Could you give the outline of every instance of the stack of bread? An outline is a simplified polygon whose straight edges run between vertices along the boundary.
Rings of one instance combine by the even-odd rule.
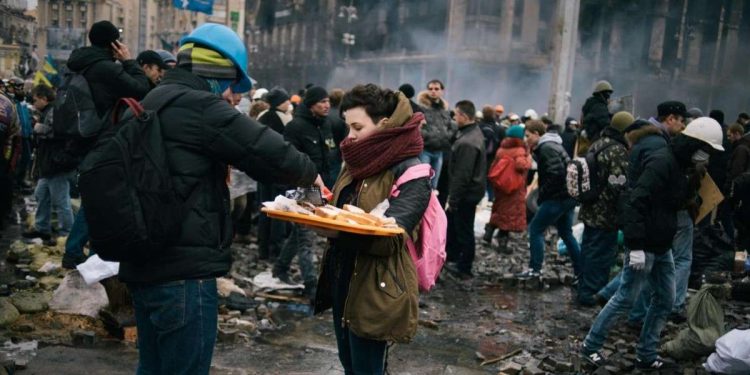
[[[385,218],[370,214],[358,207],[346,204],[341,208],[330,205],[314,208],[314,214],[321,217],[349,223],[349,224],[374,226],[381,227],[396,227],[396,221],[392,218]]]

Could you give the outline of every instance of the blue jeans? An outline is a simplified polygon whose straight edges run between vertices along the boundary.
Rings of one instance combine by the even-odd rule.
[[[81,206],[76,215],[65,245],[65,257],[73,257],[73,259],[79,259],[84,257],[83,249],[89,239],[88,225],[85,218],[83,205]],[[93,255],[94,251],[91,247],[88,255]]]
[[[306,284],[315,285],[318,275],[314,262],[313,246],[316,239],[316,235],[313,231],[302,225],[296,224],[292,224],[291,234],[284,245],[274,265],[273,270],[274,274],[281,273],[288,273],[292,261],[296,255],[303,279]]]
[[[544,232],[549,226],[553,225],[557,228],[558,234],[565,244],[567,248],[573,264],[575,274],[579,275],[581,271],[579,259],[580,253],[580,247],[573,235],[572,228],[575,211],[576,201],[569,197],[568,199],[548,200],[541,203],[529,226],[530,256],[529,267],[535,271],[541,271],[544,259],[545,244],[544,237]]]
[[[58,232],[61,236],[67,236],[71,229],[73,222],[73,214],[70,199],[70,187],[67,174],[63,174],[48,178],[40,178],[35,189],[35,195],[38,205],[35,218],[35,229],[39,232],[48,234],[52,232],[51,223],[51,215],[53,208],[57,215],[59,227]]]
[[[611,280],[609,282],[604,288],[600,289],[597,293],[598,294],[605,299],[608,300],[612,298],[619,288],[621,283],[621,278],[622,272],[620,272]]]
[[[430,164],[435,173],[435,174],[431,180],[431,186],[433,190],[437,189],[437,186],[441,172],[443,161],[443,151],[438,151],[432,152],[425,150],[419,155],[420,162]]]
[[[650,362],[654,360],[658,353],[660,335],[666,323],[666,319],[672,308],[675,295],[675,268],[671,250],[659,256],[647,251],[645,268],[639,271],[633,270],[629,265],[629,255],[625,259],[625,265],[621,277],[621,284],[616,293],[598,315],[585,339],[585,350],[590,352],[597,351],[601,349],[612,326],[617,323],[619,317],[629,311],[647,283],[652,285],[654,293],[642,328],[638,345],[636,351],[638,358],[645,362]]]
[[[138,337],[139,361],[137,371],[137,375],[158,374],[209,374],[214,345],[217,333],[218,305],[216,279],[205,280],[183,280],[154,285],[129,285],[135,309]]]
[[[685,309],[686,299],[689,279],[692,262],[693,230],[693,222],[687,210],[677,211],[677,231],[673,239],[672,247],[675,269],[675,301],[671,311],[678,313]],[[644,289],[642,294],[636,302],[628,319],[632,322],[638,322],[643,320],[646,314],[653,291],[649,284]]]
[[[609,279],[609,275],[611,268],[616,261],[617,251],[617,230],[607,230],[586,226],[583,233],[580,259],[581,267],[581,271],[578,289],[578,302],[585,304],[594,304],[593,295],[605,286]]]

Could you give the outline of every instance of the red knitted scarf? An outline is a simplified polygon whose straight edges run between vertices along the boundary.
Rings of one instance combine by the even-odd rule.
[[[408,158],[417,156],[423,151],[423,142],[420,129],[420,123],[424,117],[422,113],[415,113],[403,126],[379,130],[363,140],[355,141],[347,137],[340,145],[342,156],[347,168],[355,180],[360,180],[374,175]]]

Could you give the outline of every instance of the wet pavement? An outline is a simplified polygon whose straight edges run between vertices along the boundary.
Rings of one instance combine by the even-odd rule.
[[[560,374],[589,373],[594,370],[581,365],[577,355],[579,344],[599,309],[574,305],[572,288],[561,283],[532,285],[510,282],[502,276],[521,268],[528,251],[523,236],[517,236],[510,242],[515,254],[499,254],[479,243],[476,264],[481,270],[472,281],[460,281],[445,273],[433,291],[422,297],[420,309],[420,326],[413,343],[394,345],[388,351],[388,369],[391,374],[496,374],[500,372],[510,374]],[[216,343],[211,374],[344,374],[338,360],[330,312],[310,317],[308,306],[294,302],[277,302],[255,296],[256,307],[242,313],[222,310],[223,317],[240,317],[255,325],[244,334],[223,336]],[[137,365],[136,345],[109,337],[98,320],[45,311],[40,313],[22,315],[18,321],[0,331],[0,362],[24,374],[133,374]],[[604,348],[618,359],[614,365],[595,373],[632,373],[633,355],[637,334],[621,323]],[[257,246],[237,244],[234,249],[238,260],[231,274],[250,277],[267,268],[270,264],[257,261]],[[732,303],[728,310],[727,329],[750,324],[750,305]],[[551,237],[547,257],[548,267],[569,268],[566,257],[558,257],[553,249]],[[77,330],[93,332],[94,342],[74,345],[70,333]],[[700,357],[691,362],[682,363],[686,370],[680,374],[702,374]],[[0,246],[4,250],[19,233],[17,226],[5,231]],[[665,332],[672,335],[682,327],[669,323]],[[5,261],[0,263],[0,279],[7,275]],[[492,361],[510,353],[515,355],[505,360]]]

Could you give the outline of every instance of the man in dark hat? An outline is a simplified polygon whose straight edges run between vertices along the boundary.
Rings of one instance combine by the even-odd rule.
[[[110,21],[99,21],[92,26],[88,35],[91,45],[73,50],[66,66],[72,71],[82,73],[89,85],[97,113],[101,117],[105,116],[114,106],[119,98],[130,97],[140,100],[151,90],[149,79],[131,56],[130,52],[127,46],[119,41],[119,30]],[[63,267],[71,269],[85,260],[83,248],[88,240],[88,227],[84,217],[83,206],[77,214],[66,244],[66,248],[62,263]],[[88,147],[78,145],[68,148],[78,154],[73,155],[73,159],[81,159],[85,154]]]
[[[677,101],[667,101],[657,105],[657,117],[648,119],[651,123],[661,130],[666,139],[668,140],[681,132],[686,126],[686,119],[692,116],[688,112],[684,103]]]
[[[322,178],[326,186],[331,187],[333,183],[331,176],[331,167],[332,155],[337,149],[330,123],[327,119],[330,109],[330,99],[328,93],[323,87],[313,86],[307,89],[302,103],[295,111],[293,120],[286,127],[284,131],[285,139],[303,153],[309,156],[315,165],[318,173]],[[312,250],[316,234],[309,229],[301,225],[293,224],[290,236],[282,250],[273,268],[273,275],[283,281],[288,283],[292,281],[289,276],[289,267],[293,258],[297,256],[302,273],[306,296],[312,299],[315,295],[315,290],[317,283],[317,274],[313,261],[313,255]]]
[[[152,50],[147,50],[142,52],[137,56],[136,60],[138,64],[143,70],[145,74],[149,79],[152,88],[156,86],[160,82],[164,75],[165,71],[169,69],[169,67],[158,53]]]

